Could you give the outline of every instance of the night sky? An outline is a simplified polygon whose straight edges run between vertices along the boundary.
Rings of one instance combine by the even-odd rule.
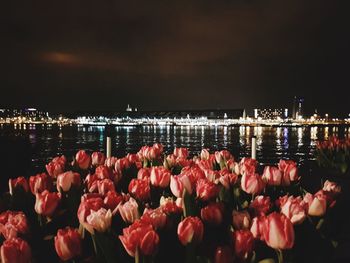
[[[348,1],[328,0],[238,0],[234,1],[206,0],[197,1],[183,0],[103,1],[91,0],[77,1],[70,0],[50,1],[46,0],[24,1],[2,1],[0,9],[0,84],[1,92],[0,107],[19,107],[32,106],[56,112],[66,112],[80,110],[122,110],[129,103],[140,110],[199,109],[210,108],[245,108],[249,110],[255,107],[291,107],[293,95],[304,96],[306,109],[310,111],[317,108],[320,112],[334,114],[349,114],[349,96],[345,95],[349,87],[350,36],[348,8],[341,4]]]

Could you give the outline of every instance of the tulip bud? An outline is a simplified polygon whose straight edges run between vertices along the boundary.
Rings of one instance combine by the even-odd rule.
[[[201,217],[203,221],[213,225],[219,225],[222,223],[223,219],[223,217],[224,207],[222,203],[210,203],[209,205],[201,209]]]
[[[31,176],[29,179],[29,184],[31,191],[35,196],[36,193],[40,193],[46,190],[50,191],[51,190],[53,186],[52,179],[49,175],[45,173],[41,173],[34,176]]]
[[[274,212],[269,214],[264,221],[263,226],[263,233],[264,239],[267,245],[275,249],[289,249],[293,247],[294,243],[294,229],[292,224],[289,218],[282,214]]]
[[[119,204],[117,208],[121,216],[126,223],[132,223],[137,219],[140,217],[138,209],[138,205],[135,199],[131,198],[128,201],[123,204]]]
[[[261,192],[264,188],[265,186],[263,181],[260,175],[253,173],[247,173],[247,172],[243,174],[241,181],[241,187],[244,192],[251,194],[257,194]]]
[[[75,157],[75,160],[78,165],[80,169],[85,170],[86,170],[90,167],[91,161],[91,157],[83,150],[79,150],[81,151],[78,151]]]
[[[87,223],[92,227],[87,229],[93,229],[99,232],[105,232],[110,228],[112,221],[112,214],[111,210],[107,210],[104,208],[100,208],[99,210],[95,211],[92,210],[86,219]],[[93,231],[92,234],[94,233]]]
[[[91,161],[93,166],[96,166],[103,165],[105,161],[105,155],[103,153],[99,152],[93,152],[91,156]]]
[[[60,194],[55,192],[50,192],[46,190],[41,193],[37,193],[36,196],[35,209],[36,213],[37,213],[44,216],[48,216],[48,217],[52,216],[56,209],[59,203],[60,199]]]
[[[239,230],[234,232],[233,233],[233,237],[235,254],[236,254],[238,258],[244,259],[248,258],[249,254],[253,251],[254,238],[252,234],[249,230]]]
[[[25,192],[29,192],[29,186],[27,180],[23,177],[18,177],[14,179],[9,179],[9,191],[11,195],[13,195],[15,191],[21,190]]]
[[[168,187],[169,186],[171,174],[169,170],[163,167],[152,167],[150,175],[150,180],[152,185],[157,187],[164,188]]]
[[[201,179],[197,181],[196,190],[197,198],[198,198],[203,201],[207,201],[213,199],[214,199],[218,196],[220,189],[220,187],[216,184],[206,179]]]
[[[249,229],[251,220],[249,213],[246,210],[242,211],[233,210],[232,215],[232,219],[233,225],[236,230],[245,229]]]
[[[141,254],[149,256],[154,254],[156,252],[159,242],[159,237],[157,233],[153,230],[152,225],[148,223],[141,220],[138,220],[128,227],[123,229],[123,235],[120,235],[119,238],[127,252],[130,256],[135,257],[136,251],[142,252]]]
[[[23,263],[27,263],[31,262],[31,250],[27,242],[19,238],[10,238],[12,239],[5,240],[0,248],[1,260],[2,263],[16,263],[18,262]]]
[[[80,175],[79,173],[71,172],[73,171],[69,171],[58,175],[57,180],[57,190],[59,191],[68,192],[71,188],[73,186],[80,186],[81,182]]]
[[[55,248],[56,251],[61,260],[66,261],[70,260],[82,254],[82,240],[77,230],[69,227],[64,228],[66,229],[60,229],[58,230],[54,240]]]
[[[195,244],[197,244],[201,242],[203,238],[204,228],[202,221],[197,217],[187,217],[179,223],[177,231],[178,237],[182,245],[186,245],[193,242]]]

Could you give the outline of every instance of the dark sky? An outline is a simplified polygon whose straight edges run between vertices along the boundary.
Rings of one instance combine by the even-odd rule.
[[[1,96],[0,107],[14,107],[33,106],[53,111],[63,112],[79,110],[123,110],[128,103],[144,110],[159,109],[244,108],[251,109],[255,107],[290,107],[294,95],[304,96],[306,108],[337,114],[349,113],[349,97],[346,93],[350,86],[349,79],[350,37],[348,8],[341,4],[348,1],[328,0],[238,0],[234,1],[206,0],[197,1],[183,0],[134,1],[70,0],[51,1],[45,0],[12,1],[2,1],[0,9],[0,80]]]

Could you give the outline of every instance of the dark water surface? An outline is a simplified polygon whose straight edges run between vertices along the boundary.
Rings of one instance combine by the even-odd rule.
[[[136,153],[141,146],[158,142],[164,145],[166,152],[171,152],[174,147],[188,147],[192,154],[198,154],[202,148],[207,148],[213,151],[220,149],[227,149],[233,153],[236,158],[240,158],[251,155],[251,139],[252,135],[257,135],[257,159],[262,163],[277,163],[280,158],[287,158],[302,162],[314,159],[314,153],[316,141],[325,139],[332,135],[349,136],[350,131],[349,127],[340,126],[318,127],[250,127],[242,126],[238,127],[180,126],[131,126],[127,127],[112,127],[112,154],[119,157],[129,153]],[[31,173],[43,170],[43,165],[49,161],[53,156],[64,154],[70,159],[80,148],[90,151],[105,151],[106,131],[105,126],[79,126],[75,125],[69,126],[45,125],[8,125],[2,124],[0,128],[0,138],[1,156],[7,156],[8,161],[16,166],[21,164],[27,167],[26,173]]]

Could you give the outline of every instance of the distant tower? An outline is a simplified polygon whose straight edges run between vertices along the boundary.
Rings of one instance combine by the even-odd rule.
[[[254,110],[254,118],[257,119],[258,117],[258,110],[256,107]]]
[[[295,96],[293,100],[292,119],[296,119],[301,116],[303,116],[303,109],[304,99],[299,97]]]
[[[292,115],[292,119],[296,119],[297,115],[297,98],[295,95],[293,100]]]
[[[303,106],[304,100],[303,98],[299,98],[298,101],[298,109],[297,111],[298,117],[302,117],[304,113]]]
[[[243,113],[243,119],[246,119],[246,110],[244,108]]]
[[[126,109],[127,112],[132,112],[132,109],[128,103],[128,105]]]

